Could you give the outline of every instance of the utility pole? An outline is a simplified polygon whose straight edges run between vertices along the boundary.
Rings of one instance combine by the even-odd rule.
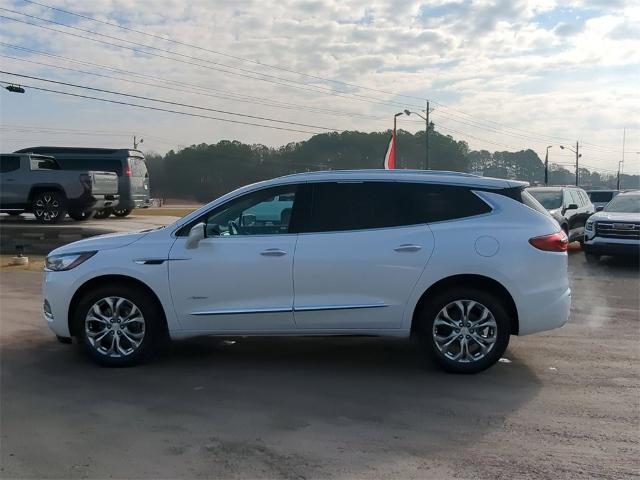
[[[624,166],[625,149],[626,133],[626,128],[624,128],[623,131],[622,155],[622,160],[618,162],[617,186],[617,190],[620,190],[620,186],[622,169]]]
[[[135,136],[134,134],[133,139],[133,149],[136,150],[137,150],[139,144],[142,144],[144,140],[142,137],[138,142],[136,134]]]
[[[549,149],[553,147],[551,146],[547,146],[546,149],[545,161],[544,166],[545,170],[544,171],[544,185],[548,187],[548,163]]]
[[[576,143],[576,148],[575,152],[576,158],[576,163],[575,167],[576,169],[575,178],[575,182],[576,186],[579,186],[579,158],[580,156],[578,152],[579,152],[579,145],[577,140]]]
[[[428,170],[430,169],[430,165],[429,142],[429,119],[430,103],[431,102],[427,101],[425,114],[426,112],[426,132],[425,136],[426,146],[426,158],[425,169]]]

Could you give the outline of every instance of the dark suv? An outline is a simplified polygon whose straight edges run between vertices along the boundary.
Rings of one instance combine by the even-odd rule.
[[[37,154],[53,156],[62,168],[68,170],[81,170],[86,169],[91,170],[112,171],[118,175],[118,184],[119,202],[117,207],[103,209],[96,214],[94,218],[105,218],[112,214],[121,217],[129,215],[134,208],[147,208],[150,204],[149,177],[143,153],[137,150],[124,149],[62,147],[52,147],[42,146],[22,149],[16,152],[29,152]]]
[[[591,215],[595,213],[595,207],[591,202],[587,194],[583,189],[576,187],[531,187],[526,190],[541,203],[558,222],[563,230],[567,233],[570,242],[575,241],[583,242],[584,236],[584,229],[586,221]]]

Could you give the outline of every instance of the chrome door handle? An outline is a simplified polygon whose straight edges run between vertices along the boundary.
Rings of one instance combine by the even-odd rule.
[[[288,253],[283,250],[276,248],[271,248],[261,252],[261,255],[266,256],[281,257],[279,256],[287,255],[285,254]]]
[[[422,247],[420,245],[410,244],[404,244],[399,246],[394,249],[397,252],[415,252],[421,250]]]

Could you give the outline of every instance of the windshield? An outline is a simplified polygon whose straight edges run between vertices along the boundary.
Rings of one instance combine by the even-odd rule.
[[[562,190],[527,190],[542,206],[548,210],[556,209],[562,207]]]
[[[640,195],[624,195],[620,196],[616,196],[603,210],[609,212],[632,213],[640,213]]]

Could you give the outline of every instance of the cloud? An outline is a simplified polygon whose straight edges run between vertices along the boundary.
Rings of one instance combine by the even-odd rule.
[[[548,134],[617,147],[623,122],[630,128],[640,106],[636,83],[640,66],[640,42],[636,25],[640,24],[640,8],[634,1],[558,0],[330,0],[215,0],[141,2],[133,0],[49,0],[59,7],[203,47],[199,50],[68,16],[15,0],[4,0],[8,8],[61,21],[82,28],[195,57],[190,59],[163,52],[176,60],[152,56],[7,21],[2,21],[2,41],[130,71],[144,78],[3,48],[2,54],[115,76],[118,80],[63,71],[0,57],[3,70],[16,71],[224,110],[345,129],[378,130],[389,128],[389,118],[402,106],[416,108],[427,98],[441,103],[432,114],[436,124],[475,136],[467,139],[473,148],[496,149],[495,142],[511,145],[515,149],[548,146]],[[159,152],[178,145],[232,138],[274,146],[306,138],[308,134],[270,130],[138,110],[28,92],[29,108],[15,111],[16,97],[2,104],[3,122],[42,125],[53,117],[70,128],[140,131],[165,139],[167,143],[147,144]],[[485,128],[492,120],[532,134],[524,137]],[[615,154],[608,151],[588,163],[607,165],[615,163]],[[640,151],[639,133],[628,130],[627,145]],[[402,129],[422,129],[421,123],[404,117]],[[369,90],[313,77],[337,79],[374,89]],[[161,84],[166,88],[128,83],[122,79]],[[105,137],[86,137],[82,139],[104,145]],[[26,144],[48,142],[56,138],[34,138]],[[212,51],[248,59],[259,63],[244,62]],[[314,77],[295,75],[293,70],[311,73]],[[597,127],[590,112],[599,111]],[[25,145],[8,143],[7,149]],[[323,94],[326,88],[337,95]]]

